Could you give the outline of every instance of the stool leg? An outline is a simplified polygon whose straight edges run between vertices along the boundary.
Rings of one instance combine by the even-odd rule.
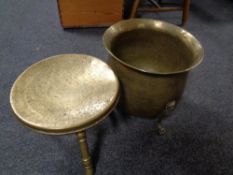
[[[183,27],[186,23],[188,19],[189,13],[190,4],[190,0],[184,0],[183,10],[182,21],[182,23]]]
[[[134,0],[133,5],[130,16],[130,18],[132,18],[136,17],[136,12],[140,2],[140,0]]]
[[[77,135],[80,147],[82,159],[85,170],[86,173],[84,174],[88,175],[92,175],[94,174],[93,172],[93,168],[91,160],[91,157],[89,152],[86,136],[86,132],[84,131],[80,131],[82,132],[78,132]]]

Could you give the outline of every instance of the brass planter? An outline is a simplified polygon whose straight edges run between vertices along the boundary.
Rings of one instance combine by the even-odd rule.
[[[195,37],[183,29],[174,25],[160,21],[148,19],[131,19],[116,23],[106,30],[103,37],[103,41],[106,49],[110,56],[108,62],[120,80],[122,93],[120,101],[120,105],[124,111],[130,115],[151,118],[156,116],[160,113],[164,111],[166,112],[174,109],[184,90],[185,85],[188,72],[197,66],[202,61],[204,53],[202,46]]]

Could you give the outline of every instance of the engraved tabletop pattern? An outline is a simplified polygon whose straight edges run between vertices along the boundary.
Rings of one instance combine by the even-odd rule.
[[[14,111],[18,118],[30,127],[46,132],[61,133],[59,132],[67,133],[77,131],[94,124],[106,115],[111,109],[117,99],[119,85],[116,77],[112,70],[103,62],[91,56],[74,54],[68,54],[64,55],[58,55],[41,61],[31,66],[22,73],[15,82],[11,91],[11,104]]]

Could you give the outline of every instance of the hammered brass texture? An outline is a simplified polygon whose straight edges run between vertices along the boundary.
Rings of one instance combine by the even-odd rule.
[[[203,48],[197,39],[187,31],[174,25],[161,21],[149,19],[131,19],[116,23],[106,30],[103,37],[103,42],[105,47],[109,54],[109,58],[108,62],[120,80],[122,93],[120,101],[121,109],[128,114],[143,117],[154,117],[165,109],[167,105],[171,102],[177,103],[181,97],[185,87],[188,72],[200,64],[203,58],[204,54]]]
[[[185,87],[186,80],[187,76],[186,72],[173,75],[157,75],[145,74],[141,72],[135,71],[124,66],[114,59],[110,59],[109,62],[110,65],[117,75],[120,81],[122,86],[121,93],[121,98],[119,102],[120,109],[124,112],[131,115],[150,118],[154,117],[165,109],[167,104],[171,101],[179,101]]]
[[[119,87],[117,78],[114,73],[107,64],[96,58],[91,56],[78,54],[65,54],[47,58],[34,64],[24,71],[16,80],[12,87],[10,97],[10,101],[12,108],[18,119],[28,126],[38,131],[47,133],[48,134],[66,134],[81,131],[94,125],[103,119],[112,109],[117,102]]]

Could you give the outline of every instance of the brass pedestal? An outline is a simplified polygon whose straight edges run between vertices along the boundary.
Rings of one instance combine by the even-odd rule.
[[[17,118],[27,126],[41,133],[58,135],[76,133],[79,143],[84,167],[86,171],[86,175],[91,175],[94,173],[87,143],[85,130],[97,124],[107,116],[112,110],[118,99],[119,86],[117,78],[111,69],[103,62],[91,56],[75,54],[67,54],[65,55],[60,55],[48,58],[34,64],[24,71],[17,79],[13,85],[10,96],[10,102],[13,110]]]

